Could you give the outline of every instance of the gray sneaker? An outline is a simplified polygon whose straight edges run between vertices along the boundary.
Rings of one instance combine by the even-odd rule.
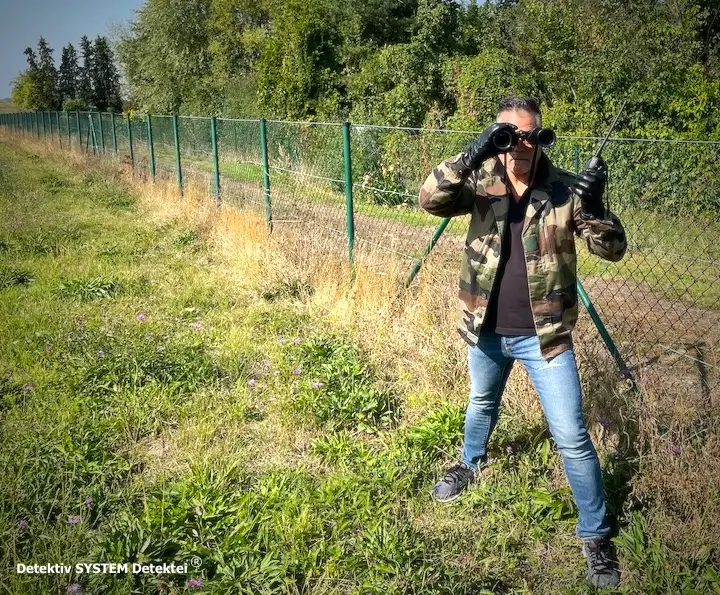
[[[610,540],[606,537],[601,537],[593,540],[587,541],[583,544],[582,552],[587,559],[588,565],[587,580],[593,585],[597,587],[614,587],[618,586],[620,579],[617,561]]]
[[[465,464],[461,463],[450,468],[442,479],[436,483],[431,492],[431,496],[437,501],[442,502],[449,502],[457,498],[468,486],[473,480],[475,476],[475,472]]]

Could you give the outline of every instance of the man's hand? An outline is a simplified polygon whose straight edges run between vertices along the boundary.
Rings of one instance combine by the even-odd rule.
[[[497,135],[503,132],[512,135],[517,128],[515,125],[508,123],[494,123],[483,131],[467,148],[461,157],[461,162],[468,168],[474,171],[488,158],[496,156],[502,152],[508,152],[497,148],[494,141]]]
[[[606,216],[606,212],[603,202],[607,173],[607,168],[605,162],[600,158],[593,158],[586,166],[584,170],[578,175],[576,180],[571,189],[581,200],[581,217],[586,220],[595,218],[602,219]]]

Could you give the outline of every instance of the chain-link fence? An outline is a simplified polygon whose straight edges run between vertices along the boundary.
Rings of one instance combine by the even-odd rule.
[[[264,212],[270,228],[292,228],[315,245],[376,267],[383,267],[382,253],[403,260],[409,276],[431,246],[434,259],[447,259],[447,266],[457,268],[469,217],[441,221],[417,207],[418,189],[435,165],[460,151],[479,132],[395,128],[361,125],[65,112],[27,112],[0,116],[0,125],[17,133],[120,157],[147,177],[175,179],[181,188],[188,178],[200,182],[220,201]],[[627,368],[639,382],[680,394],[692,394],[710,407],[720,391],[720,248],[715,238],[720,237],[720,176],[716,173],[720,156],[720,143],[611,138],[603,153],[609,167],[608,204],[625,224],[629,246],[624,260],[613,264],[590,255],[582,242],[577,244],[579,277]],[[547,153],[554,164],[575,172],[591,156],[600,139],[562,137]],[[589,359],[608,355],[602,343],[585,335]],[[592,328],[583,314],[580,324]]]

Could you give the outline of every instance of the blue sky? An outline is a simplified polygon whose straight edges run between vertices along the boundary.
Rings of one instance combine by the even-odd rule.
[[[133,17],[134,11],[144,5],[144,0],[113,0],[100,2],[88,0],[67,0],[63,1],[41,0],[0,0],[0,94],[0,98],[10,97],[11,91],[11,82],[18,73],[26,69],[27,63],[22,51],[29,46],[36,50],[39,37],[44,36],[54,50],[55,65],[59,66],[62,47],[70,42],[79,50],[79,40],[84,34],[93,39],[98,35],[110,36],[113,25],[125,24]]]

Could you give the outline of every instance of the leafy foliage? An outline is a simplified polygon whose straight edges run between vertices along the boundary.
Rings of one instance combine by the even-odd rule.
[[[288,356],[296,367],[295,372],[299,378],[295,400],[298,411],[308,412],[315,421],[333,428],[356,428],[367,431],[374,431],[380,427],[388,427],[398,416],[398,405],[394,396],[389,392],[375,386],[375,380],[369,367],[363,363],[356,349],[350,343],[332,338],[307,341],[302,342],[298,348],[290,347]]]

